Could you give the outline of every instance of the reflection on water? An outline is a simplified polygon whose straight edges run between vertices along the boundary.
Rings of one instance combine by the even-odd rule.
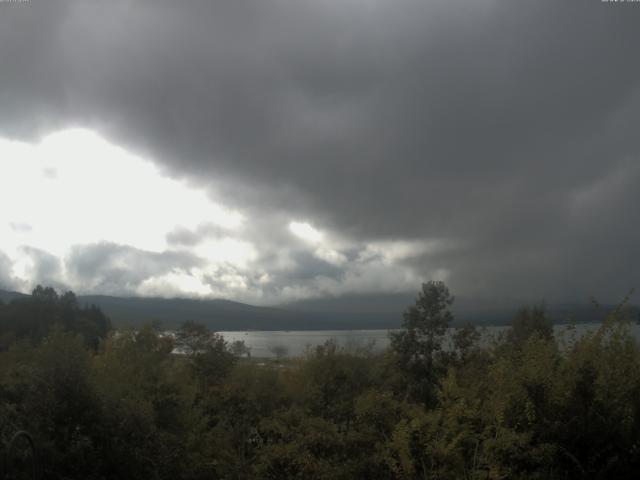
[[[374,351],[381,351],[389,345],[388,330],[324,330],[318,331],[236,331],[220,332],[228,342],[242,340],[251,350],[251,356],[256,357],[299,356],[304,354],[306,349],[314,347],[332,339],[345,348],[353,350],[371,345]],[[502,326],[481,327],[480,329],[483,333],[483,343],[487,344],[508,327]],[[578,336],[598,328],[599,324],[579,324],[574,326],[574,333]],[[571,332],[566,325],[559,325],[554,327],[557,337],[569,338]],[[636,338],[640,340],[640,325],[632,325],[633,332]]]

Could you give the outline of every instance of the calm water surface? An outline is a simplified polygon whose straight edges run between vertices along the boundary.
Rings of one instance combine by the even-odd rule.
[[[275,357],[278,350],[288,356],[299,356],[304,354],[306,350],[322,344],[329,340],[335,340],[339,345],[352,350],[370,345],[374,351],[381,351],[389,345],[388,330],[322,330],[320,331],[234,331],[220,332],[228,342],[242,340],[250,348],[252,357]],[[483,337],[483,342],[488,342],[507,328],[502,326],[482,327]],[[579,335],[596,329],[600,324],[580,324],[575,326],[575,334]],[[569,334],[565,325],[555,326],[556,336],[568,338]],[[632,325],[632,329],[636,339],[640,339],[640,325]]]

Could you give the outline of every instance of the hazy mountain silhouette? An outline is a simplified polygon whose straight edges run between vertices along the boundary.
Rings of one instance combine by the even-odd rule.
[[[397,328],[402,324],[402,313],[407,306],[413,303],[415,296],[410,294],[381,294],[377,295],[349,295],[335,298],[315,299],[292,302],[276,307],[262,307],[221,299],[206,299],[135,297],[119,297],[99,295],[78,295],[79,304],[95,304],[109,316],[114,326],[138,326],[146,322],[160,322],[165,328],[172,328],[187,320],[200,322],[215,330],[307,330],[374,329]],[[482,299],[456,298],[453,308],[456,324],[467,322],[483,325],[507,325],[517,310],[527,303],[508,299]],[[574,318],[578,323],[599,322],[612,307],[605,306],[599,311],[585,302],[584,304],[556,304],[547,306],[550,318],[556,323],[565,323]],[[0,300],[7,302],[29,296],[21,293],[0,290]],[[634,316],[638,317],[638,307],[632,307]]]

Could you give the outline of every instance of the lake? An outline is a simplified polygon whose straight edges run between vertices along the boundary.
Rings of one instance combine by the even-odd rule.
[[[304,354],[306,349],[314,347],[332,339],[339,345],[351,350],[371,344],[374,351],[382,351],[389,345],[388,330],[322,330],[320,331],[234,331],[218,332],[229,342],[241,340],[251,349],[251,356],[256,357],[272,358],[276,356],[274,349],[280,349],[287,356],[299,356]],[[508,327],[502,326],[481,327],[484,342],[488,342],[492,338]],[[575,325],[576,334],[580,335],[586,332],[595,330],[600,324],[581,324]],[[566,325],[555,325],[556,336],[568,336]],[[640,325],[635,324],[631,327],[636,338],[640,340]]]

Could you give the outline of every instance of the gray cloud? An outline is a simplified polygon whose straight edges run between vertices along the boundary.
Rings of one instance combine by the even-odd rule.
[[[192,247],[209,238],[223,238],[226,234],[225,229],[214,224],[206,223],[199,225],[193,230],[183,227],[177,227],[166,234],[166,240],[169,245],[174,246],[179,246]]]
[[[27,276],[32,286],[39,284],[51,286],[60,289],[64,289],[65,285],[62,279],[62,263],[59,258],[46,251],[30,246],[21,246],[18,250],[28,260],[27,265]]]
[[[26,223],[22,222],[11,222],[9,226],[10,226],[11,230],[12,230],[17,233],[26,233],[32,231],[32,226]]]
[[[18,8],[0,4],[0,63],[9,67],[0,70],[0,134],[26,138],[66,125],[92,126],[118,142],[155,159],[172,175],[209,188],[212,196],[247,212],[261,228],[246,234],[261,244],[265,269],[277,250],[283,218],[307,218],[359,245],[370,241],[453,239],[459,247],[405,262],[420,277],[448,269],[452,286],[459,292],[567,298],[596,292],[614,296],[639,283],[636,247],[639,234],[637,177],[639,142],[635,124],[640,101],[640,64],[635,60],[640,10],[635,4],[611,5],[598,1],[541,1],[522,3],[492,0],[464,1],[325,2],[272,0],[203,2],[83,2],[73,1],[31,2]],[[101,265],[96,255],[72,254],[78,276],[105,288],[134,283],[165,270],[140,260],[141,274]],[[327,267],[301,255],[289,280],[302,281]],[[166,239],[174,245],[193,245],[209,232],[174,231]],[[349,274],[333,272],[326,277],[348,282]],[[290,239],[279,245],[295,248]]]
[[[16,290],[20,288],[19,282],[15,279],[12,273],[12,269],[13,263],[11,260],[4,252],[0,251],[0,289],[7,290]]]
[[[291,258],[295,265],[295,269],[287,273],[288,284],[295,284],[301,281],[314,278],[320,276],[338,280],[344,275],[345,269],[330,263],[318,257],[307,251],[299,251],[291,253]]]
[[[72,247],[71,252],[65,260],[67,270],[73,285],[79,286],[80,291],[112,294],[119,295],[126,295],[136,291],[144,281],[175,271],[187,271],[203,262],[190,253],[169,251],[159,253],[146,251],[128,246],[105,242],[96,244],[78,245]]]

